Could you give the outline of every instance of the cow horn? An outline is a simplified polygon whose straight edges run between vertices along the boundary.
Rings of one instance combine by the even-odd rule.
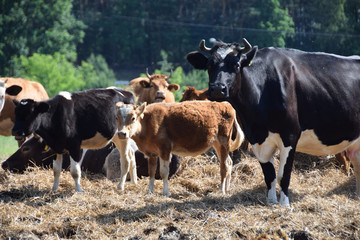
[[[165,78],[166,81],[168,81],[171,77],[173,73],[173,70],[171,69],[170,75]]]
[[[205,46],[205,41],[206,40],[202,39],[199,45],[199,49],[202,51],[206,53],[210,53],[211,50],[212,49]]]
[[[146,68],[146,75],[150,80],[151,76],[148,72],[148,68]]]
[[[243,39],[243,44],[246,46],[240,49],[242,50],[240,51],[245,52],[249,52],[247,51],[251,50],[252,47],[250,43],[244,38]]]

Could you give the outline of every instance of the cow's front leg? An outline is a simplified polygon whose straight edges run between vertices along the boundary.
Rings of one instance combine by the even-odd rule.
[[[52,191],[56,191],[57,190],[59,186],[60,176],[62,169],[62,163],[63,161],[62,154],[58,154],[57,153],[56,158],[53,162],[53,170],[54,180],[53,184]]]
[[[149,194],[153,194],[154,192],[154,185],[155,177],[157,166],[157,157],[155,157],[153,156],[148,158],[148,164],[149,180],[149,184],[147,193]]]
[[[285,205],[289,205],[288,189],[289,187],[292,168],[294,158],[295,148],[289,147],[282,147],[280,150],[280,160],[278,172],[278,178],[279,184],[281,188],[280,193],[280,204]]]
[[[165,196],[169,196],[170,194],[168,186],[169,168],[170,163],[171,159],[171,155],[165,159],[161,158],[160,159],[160,175],[163,181],[163,195]]]
[[[260,162],[264,176],[265,182],[267,186],[267,203],[270,204],[276,204],[278,203],[276,193],[276,173],[274,165],[274,161],[271,157],[271,160],[265,163]]]

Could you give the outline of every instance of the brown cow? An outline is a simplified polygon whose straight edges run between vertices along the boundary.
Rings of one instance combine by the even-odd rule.
[[[156,103],[146,106],[146,102],[139,107],[129,104],[117,103],[118,135],[120,139],[132,138],[136,143],[140,151],[144,153],[149,159],[149,170],[150,180],[148,193],[154,193],[154,179],[156,167],[157,157],[160,156],[160,174],[163,180],[163,195],[169,196],[168,182],[169,166],[171,152],[183,156],[196,156],[206,151],[211,147],[214,147],[220,159],[221,189],[224,194],[229,191],[232,165],[232,161],[229,155],[229,151],[233,151],[239,147],[244,138],[244,135],[235,117],[235,111],[228,102],[192,101],[188,101],[180,103]],[[237,131],[236,137],[234,141],[231,140],[232,132]]]
[[[208,88],[201,90],[196,90],[195,87],[187,86],[182,95],[183,95],[181,100],[180,101],[180,102],[192,100],[207,100],[207,94]]]
[[[142,77],[136,78],[130,81],[129,85],[133,90],[134,94],[138,97],[138,102],[140,103],[147,102],[148,104],[156,102],[175,102],[175,99],[173,93],[181,88],[178,84],[169,84],[168,81],[171,77],[172,73],[168,76],[161,74],[156,74],[150,75],[146,69],[147,78]]]
[[[5,99],[4,106],[1,112],[0,117],[0,135],[7,136],[11,136],[12,132],[11,131],[14,125],[15,119],[14,108],[15,110],[15,105],[12,100],[15,99],[19,100],[27,98],[37,100],[35,101],[40,101],[48,99],[49,97],[45,89],[40,83],[31,81],[21,78],[0,78],[0,82],[2,81],[6,81],[6,85],[8,88],[12,86],[20,86],[22,89],[20,93],[15,96],[5,95]],[[18,141],[20,147],[23,141]]]
[[[5,94],[7,94],[12,96],[16,96],[22,89],[21,86],[15,85],[13,85],[9,87],[7,87],[7,80],[1,80],[1,77],[0,79],[0,115],[5,103],[5,98],[7,97],[5,96],[10,97]]]

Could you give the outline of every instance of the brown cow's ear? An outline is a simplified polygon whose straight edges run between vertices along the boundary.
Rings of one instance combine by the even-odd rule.
[[[140,85],[144,88],[150,88],[151,86],[151,85],[148,81],[142,80],[141,82],[140,80]]]
[[[138,116],[141,116],[139,117],[143,118],[143,114],[146,108],[147,103],[145,101],[143,104],[136,108],[136,109]]]
[[[169,84],[168,86],[168,90],[172,92],[174,92],[180,89],[180,86],[177,84]]]

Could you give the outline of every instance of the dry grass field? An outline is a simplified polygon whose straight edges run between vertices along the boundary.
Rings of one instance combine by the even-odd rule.
[[[121,193],[116,189],[117,183],[111,182],[101,175],[84,173],[82,180],[83,194],[74,193],[74,184],[69,172],[62,172],[60,188],[56,193],[51,191],[53,179],[52,170],[33,168],[22,175],[13,174],[0,170],[0,239],[360,239],[360,201],[355,198],[355,180],[353,176],[346,176],[332,161],[321,159],[314,161],[303,156],[297,158],[290,185],[291,208],[274,205],[266,206],[265,185],[259,163],[249,154],[245,154],[233,167],[231,194],[223,196],[219,190],[220,177],[218,164],[213,158],[201,156],[195,158],[187,157],[182,159],[182,168],[178,175],[170,180],[170,197],[161,197],[162,181],[155,181],[155,195],[146,195],[148,179],[141,179],[137,186],[127,182],[125,192]]]

